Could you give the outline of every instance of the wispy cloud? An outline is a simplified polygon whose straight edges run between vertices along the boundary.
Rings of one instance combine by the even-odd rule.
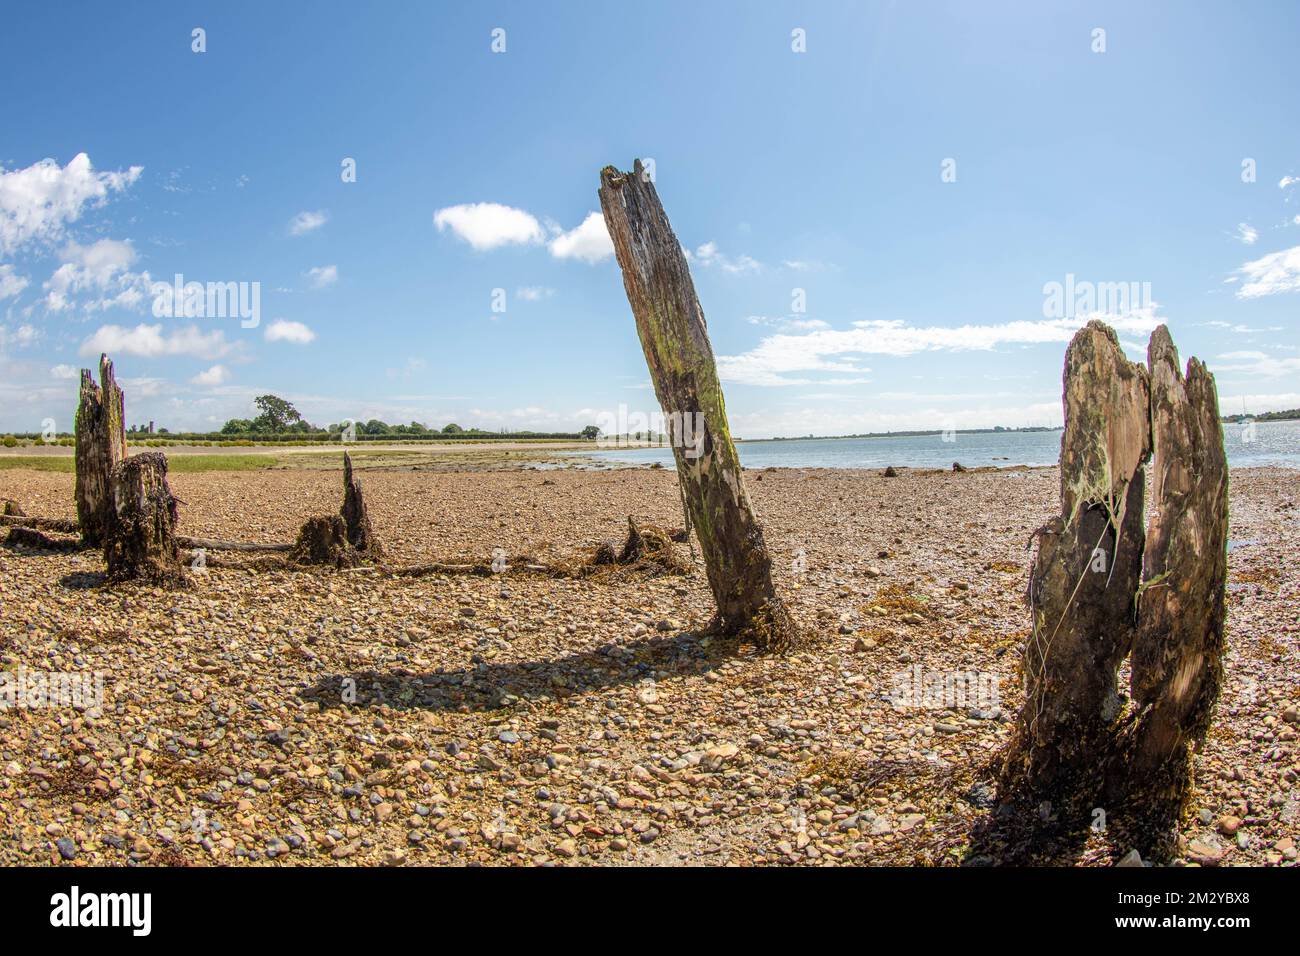
[[[1300,245],[1270,254],[1243,264],[1236,272],[1246,278],[1235,291],[1236,298],[1249,299],[1285,292],[1300,291]]]
[[[100,353],[133,355],[149,358],[186,355],[203,359],[216,359],[231,353],[235,347],[225,340],[223,331],[217,330],[205,333],[196,324],[164,334],[162,323],[151,325],[143,323],[131,328],[111,324],[102,326],[84,341],[78,350],[82,356],[92,356]]]
[[[306,274],[309,284],[316,289],[321,289],[334,284],[338,279],[338,270],[337,265],[331,265],[312,267]]]
[[[1229,372],[1246,374],[1253,378],[1276,378],[1300,371],[1300,358],[1292,358],[1278,359],[1258,350],[1240,350],[1220,354],[1210,367],[1214,373]]]
[[[694,251],[684,250],[688,261],[706,267],[716,267],[726,272],[734,274],[755,273],[761,271],[763,265],[748,255],[742,255],[734,257],[726,255],[719,251],[716,242],[710,241],[697,246]]]
[[[801,335],[781,333],[765,337],[756,348],[742,354],[718,357],[719,373],[725,381],[764,386],[854,384],[863,379],[791,377],[796,373],[810,372],[858,375],[871,371],[860,364],[861,357],[869,355],[904,357],[927,351],[989,350],[1008,344],[1068,343],[1075,331],[1091,318],[1102,318],[1122,333],[1147,334],[1160,324],[1151,307],[1122,316],[1092,316],[1034,321],[1017,321],[994,325],[964,325],[955,327],[909,326],[900,320],[855,322],[848,330],[817,330]]]
[[[196,375],[190,380],[192,384],[205,387],[214,387],[225,383],[229,377],[229,372],[223,365],[217,364]]]
[[[1249,245],[1253,245],[1258,240],[1259,234],[1255,228],[1246,223],[1239,223],[1237,229],[1237,239],[1244,244]]]
[[[301,236],[312,232],[322,227],[328,220],[328,213],[323,210],[299,212],[291,219],[288,226],[289,233],[293,236]]]
[[[5,263],[0,263],[0,300],[18,295],[29,285],[29,279],[16,273],[13,265]]]

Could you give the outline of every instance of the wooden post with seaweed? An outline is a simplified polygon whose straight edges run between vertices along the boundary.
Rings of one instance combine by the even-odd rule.
[[[601,171],[599,196],[657,398],[669,422],[674,455],[687,518],[698,535],[710,585],[717,607],[716,629],[723,634],[740,636],[766,649],[781,649],[790,643],[796,630],[771,581],[771,558],[745,490],[740,464],[730,434],[720,384],[703,314],[680,243],[675,236],[653,184],[638,160],[629,174],[608,166]],[[686,421],[703,428],[698,441],[685,448],[683,426]]]
[[[81,373],[80,400],[75,420],[75,494],[80,530],[84,544],[93,547],[102,546],[109,505],[109,476],[113,469],[125,456],[124,395],[115,380],[112,362],[102,354],[99,365],[100,383],[95,383],[91,370],[83,369]]]
[[[1038,548],[1027,592],[1034,625],[1022,662],[1026,698],[1000,769],[999,800],[1032,808],[1044,804],[1074,820],[1101,801],[1108,813],[1121,812],[1148,834],[1176,819],[1190,785],[1190,751],[1204,736],[1220,683],[1227,526],[1226,468],[1213,379],[1195,359],[1184,382],[1173,345],[1163,325],[1152,336],[1148,369],[1127,360],[1112,329],[1094,320],[1076,334],[1067,352],[1064,376],[1065,427],[1060,460],[1061,513],[1036,533]],[[1155,449],[1154,500],[1158,514],[1149,532],[1144,528],[1145,469]],[[1131,653],[1131,704],[1118,690],[1118,668]]]
[[[166,456],[158,452],[147,452],[127,458],[117,464],[109,477],[110,504],[104,532],[104,546],[109,580],[121,581],[138,579],[165,586],[178,586],[186,583],[174,534],[178,518],[177,503],[168,485]]]
[[[1131,686],[1135,717],[1124,729],[1120,749],[1123,759],[1106,784],[1111,796],[1131,796],[1137,791],[1145,811],[1155,819],[1177,817],[1190,797],[1193,751],[1205,738],[1222,683],[1223,666],[1228,519],[1228,469],[1214,378],[1199,360],[1191,358],[1184,378],[1177,351],[1165,326],[1160,326],[1151,337],[1148,354],[1151,382],[1151,416],[1154,450],[1153,499],[1158,510],[1146,534],[1145,579],[1138,597],[1138,632],[1131,660]]]

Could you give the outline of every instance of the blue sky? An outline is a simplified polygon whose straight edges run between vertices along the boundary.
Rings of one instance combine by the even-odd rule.
[[[734,433],[748,438],[893,429],[1060,423],[1060,362],[1071,331],[1096,311],[1107,314],[1136,358],[1157,321],[1216,371],[1225,412],[1300,406],[1300,123],[1299,7],[1293,3],[765,3],[547,4],[168,3],[27,5],[10,11],[0,38],[0,87],[6,91],[0,157],[0,430],[70,429],[79,369],[108,349],[127,388],[128,420],[202,430],[251,413],[255,394],[288,396],[317,425],[349,418],[567,431],[618,411],[654,409],[643,358],[595,197],[600,167],[653,157],[657,187],[690,260],[725,386]],[[235,318],[155,316],[156,286],[181,273],[187,281],[259,284],[257,327]],[[1068,279],[1085,292],[1062,309],[1045,290]],[[205,30],[206,52],[193,52],[195,27]]]

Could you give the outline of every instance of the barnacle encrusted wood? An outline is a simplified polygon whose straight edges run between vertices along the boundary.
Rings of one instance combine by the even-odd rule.
[[[630,173],[607,167],[601,171],[599,196],[658,401],[667,418],[687,517],[699,538],[710,586],[717,605],[717,626],[722,633],[743,636],[764,647],[778,649],[789,644],[794,634],[794,625],[773,586],[769,551],[745,490],[740,464],[729,431],[725,407],[704,317],[681,246],[673,232],[654,185],[638,160]],[[702,424],[701,440],[684,448],[683,423]]]
[[[140,579],[150,583],[171,586],[182,585],[185,581],[174,533],[178,518],[177,503],[167,483],[167,457],[160,452],[147,452],[127,458],[117,464],[109,477],[109,510],[104,532],[104,546],[109,580],[118,581]]]

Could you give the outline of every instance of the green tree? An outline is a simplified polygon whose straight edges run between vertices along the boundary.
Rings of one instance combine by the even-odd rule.
[[[262,412],[253,422],[254,430],[259,431],[278,432],[283,431],[290,426],[303,421],[302,416],[290,401],[269,394],[255,398],[254,403]]]
[[[449,423],[441,430],[445,434],[459,434],[464,432],[463,428],[457,424],[453,423]]]
[[[588,425],[582,429],[581,434],[582,437],[589,440],[597,438],[600,433],[600,429],[595,425]]]

